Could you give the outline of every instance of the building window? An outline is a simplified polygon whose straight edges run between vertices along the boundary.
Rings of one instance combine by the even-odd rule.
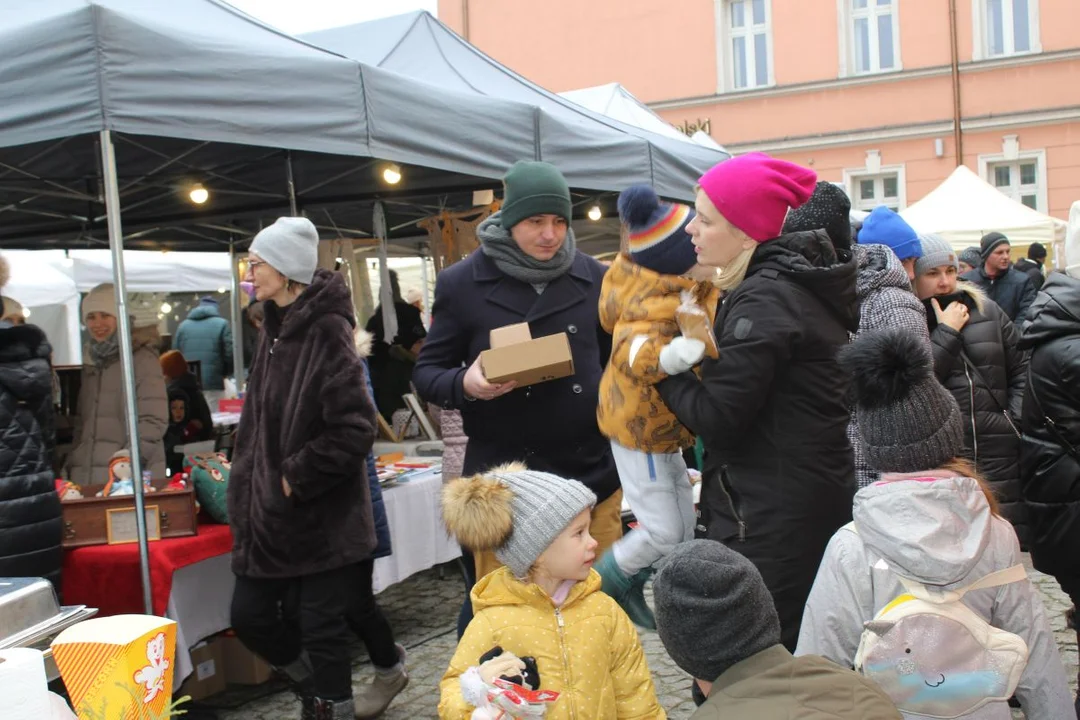
[[[1037,158],[1031,158],[1014,161],[987,163],[987,181],[1007,196],[1035,210],[1039,210],[1040,186],[1039,162]]]
[[[720,24],[725,36],[724,51],[727,60],[729,88],[737,90],[768,86],[772,84],[771,0],[720,0],[717,4],[718,16],[723,19]]]
[[[899,69],[899,24],[896,17],[898,0],[844,0],[848,7],[850,21],[852,70],[854,74],[866,74]]]
[[[885,172],[877,174],[849,174],[849,194],[852,199],[852,208],[868,212],[879,206],[884,205],[894,211],[902,210],[901,193],[902,182],[899,172]]]
[[[976,4],[976,37],[981,38],[981,42],[976,44],[976,59],[1003,57],[1040,51],[1039,42],[1039,31],[1038,0],[973,0]]]

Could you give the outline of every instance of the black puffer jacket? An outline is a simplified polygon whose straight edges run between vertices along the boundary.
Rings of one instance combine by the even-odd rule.
[[[1021,427],[1024,436],[1021,446],[1020,461],[1023,496],[1028,508],[1030,527],[1029,545],[1036,568],[1057,578],[1065,591],[1074,597],[1080,596],[1080,441],[1080,280],[1055,272],[1049,276],[1029,313],[1030,323],[1024,328],[1021,346],[1031,349],[1029,384],[1024,397]],[[1046,416],[1052,420],[1058,434],[1053,433],[1045,421]],[[1063,444],[1071,445],[1076,453],[1070,453]]]
[[[42,331],[34,325],[15,326],[3,321],[0,325],[0,577],[47,577],[58,590],[62,561],[62,525],[60,501],[56,491],[51,456],[54,446],[54,419],[52,397],[52,378],[49,360],[51,349]]]
[[[1003,516],[1011,521],[1023,547],[1027,545],[1027,513],[1021,497],[1019,476],[1019,440],[1013,427],[1018,427],[1027,369],[1027,357],[1019,347],[1020,333],[1001,308],[984,296],[976,286],[961,282],[957,293],[936,298],[943,309],[956,300],[965,304],[970,312],[969,320],[960,333],[938,322],[933,307],[926,301],[936,377],[956,399],[965,418],[965,456],[974,461],[980,473],[990,484],[1001,506]]]
[[[834,357],[859,325],[855,260],[840,263],[825,231],[787,234],[757,247],[744,280],[726,297],[717,314],[715,327],[720,359],[703,361],[700,380],[691,372],[671,377],[658,384],[662,397],[681,422],[702,437],[707,451],[697,533],[725,543],[751,560],[761,572],[779,613],[784,644],[794,650],[805,603],[831,534],[850,520],[855,486],[853,454],[846,432],[850,417],[845,399],[847,379]]]
[[[1020,325],[1025,318],[1027,309],[1034,300],[1037,291],[1026,274],[1012,266],[1004,273],[995,278],[988,276],[985,271],[985,265],[963,274],[962,279],[977,286],[994,302],[1003,310],[1012,321]]]

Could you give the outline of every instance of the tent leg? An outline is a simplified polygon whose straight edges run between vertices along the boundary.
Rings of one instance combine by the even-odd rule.
[[[286,176],[288,197],[290,209],[290,215],[294,217],[298,215],[293,171],[291,151],[286,151]]]
[[[129,314],[127,310],[126,285],[123,256],[123,237],[115,153],[110,130],[104,130],[100,132],[105,204],[110,248],[113,262],[114,282],[117,305],[120,354],[133,484],[143,598],[145,614],[153,614],[148,545],[138,426],[139,418],[136,400],[136,382],[133,363],[133,346]]]
[[[430,312],[431,308],[429,275],[428,268],[428,257],[421,254],[420,258],[422,262],[421,271],[422,293],[423,299],[422,303],[423,307],[422,314],[422,318],[425,326],[430,326]]]
[[[230,258],[231,297],[232,334],[233,342],[233,370],[238,393],[243,391],[244,385],[243,330],[242,324],[245,320],[241,313],[241,294],[239,270],[234,240],[230,240],[229,250]]]

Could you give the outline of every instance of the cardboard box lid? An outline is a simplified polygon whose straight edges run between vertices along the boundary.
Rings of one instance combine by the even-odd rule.
[[[521,386],[529,385],[569,376],[574,373],[573,360],[567,335],[563,333],[555,334],[485,351],[481,355],[481,367],[488,382],[497,383],[515,381]]]
[[[489,344],[491,349],[506,347],[511,345],[530,341],[532,338],[528,322],[509,325],[498,328],[492,329],[489,334]]]

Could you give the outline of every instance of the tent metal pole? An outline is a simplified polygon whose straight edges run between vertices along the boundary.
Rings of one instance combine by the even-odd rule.
[[[420,255],[421,263],[421,272],[422,294],[423,298],[422,305],[423,305],[422,316],[425,326],[430,326],[430,311],[431,307],[429,274],[428,269],[428,258],[424,255]]]
[[[286,151],[286,169],[287,189],[291,216],[298,216],[292,161],[291,151]]]
[[[116,300],[120,354],[133,485],[143,599],[146,614],[153,614],[148,544],[138,427],[139,419],[136,398],[136,382],[133,363],[133,347],[131,322],[127,308],[127,298],[123,256],[123,240],[116,159],[110,130],[101,130],[100,135],[104,192],[110,249],[112,255]]]
[[[233,342],[233,370],[238,393],[243,391],[244,369],[243,346],[243,330],[242,323],[246,321],[241,314],[241,293],[238,260],[235,247],[235,240],[230,239],[229,247],[230,263],[231,293],[232,336]]]

